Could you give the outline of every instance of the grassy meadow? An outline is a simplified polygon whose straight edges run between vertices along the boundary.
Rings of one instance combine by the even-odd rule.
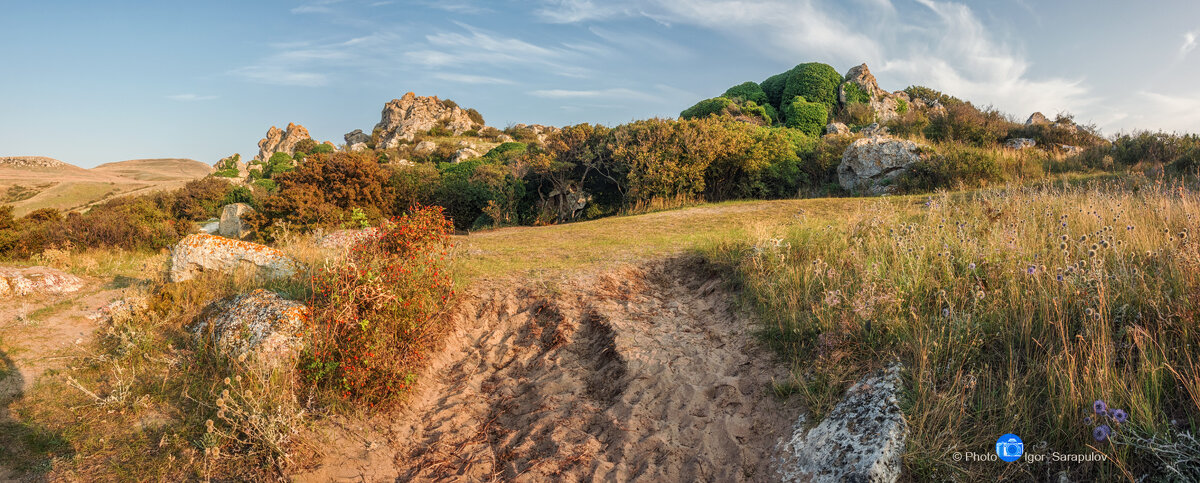
[[[1072,479],[1134,479],[1146,475],[1185,480],[1197,477],[1199,446],[1186,433],[1200,421],[1200,332],[1195,324],[1200,282],[1200,246],[1193,237],[1200,227],[1200,204],[1194,187],[1131,181],[1077,186],[1015,186],[968,193],[942,193],[922,199],[883,199],[862,204],[838,222],[815,218],[748,243],[728,243],[709,250],[710,256],[735,267],[747,301],[762,315],[764,338],[792,360],[795,378],[779,390],[800,396],[817,415],[833,407],[845,386],[870,369],[898,360],[906,367],[907,387],[901,403],[911,429],[904,462],[914,480],[987,478],[1050,479],[1063,470]],[[997,438],[1008,432],[1022,436],[1028,454],[1103,453],[1108,462],[955,462],[954,452],[992,453]],[[1121,425],[1093,410],[1098,400],[1129,415]],[[1112,432],[1106,439],[1096,437],[1102,424]]]

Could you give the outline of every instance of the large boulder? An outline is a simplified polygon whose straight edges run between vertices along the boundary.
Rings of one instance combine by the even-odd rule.
[[[245,239],[252,235],[252,231],[248,224],[243,221],[242,217],[255,211],[250,205],[243,203],[233,203],[223,207],[219,223],[218,231],[219,235],[229,238],[240,239]]]
[[[305,139],[311,139],[308,130],[302,126],[293,123],[289,123],[286,130],[281,130],[274,126],[267,131],[266,137],[258,142],[259,152],[254,159],[259,161],[268,160],[275,152],[283,152],[290,156],[295,154],[295,145]]]
[[[0,267],[0,297],[11,297],[31,295],[41,295],[71,293],[80,290],[84,284],[83,280],[77,277],[55,269],[39,266],[26,268]]]
[[[418,133],[426,132],[435,127],[443,125],[457,136],[467,131],[484,127],[473,121],[467,111],[452,104],[448,104],[435,97],[419,97],[410,91],[399,99],[394,99],[386,104],[381,114],[381,120],[375,127],[380,133],[377,147],[388,149],[394,148],[405,142],[412,142]]]
[[[348,151],[353,152],[362,151],[368,149],[368,145],[371,141],[370,135],[366,134],[360,129],[357,129],[344,135],[344,139],[346,143],[346,147]]]
[[[425,155],[434,152],[437,148],[437,144],[431,141],[422,141],[414,145],[413,152],[418,155]]]
[[[1025,123],[1026,126],[1045,125],[1051,122],[1040,112],[1033,112],[1030,116]]]
[[[480,153],[472,149],[468,148],[463,148],[455,152],[451,157],[449,161],[453,163],[457,163],[480,157],[481,155]]]
[[[897,97],[879,87],[876,79],[865,63],[849,69],[845,77],[845,82],[838,88],[838,99],[840,104],[844,106],[853,101],[848,91],[850,85],[856,86],[868,95],[866,102],[874,113],[877,121],[886,122],[899,116],[899,102]]]
[[[857,140],[846,149],[838,169],[839,184],[845,189],[852,191],[864,191],[870,194],[883,194],[892,191],[891,181],[903,173],[912,164],[920,160],[922,147],[915,142],[884,136],[873,136]]]
[[[838,136],[851,134],[850,128],[845,124],[838,122],[832,122],[827,124],[823,131],[823,136]]]
[[[791,440],[785,443],[782,473],[783,480],[790,482],[894,482],[899,479],[908,427],[898,404],[897,396],[902,386],[899,365],[865,376],[847,391],[843,400],[816,426],[806,430],[803,419],[799,422]]]
[[[187,236],[172,248],[171,264],[169,275],[170,281],[177,282],[189,280],[206,271],[229,272],[242,268],[251,268],[260,276],[266,278],[286,278],[295,274],[300,268],[299,264],[276,249],[259,244],[204,234],[193,234]]]
[[[250,293],[226,298],[213,303],[203,310],[198,322],[192,329],[199,339],[210,344],[219,352],[231,358],[242,359],[251,367],[264,369],[287,368],[293,366],[303,342],[299,336],[308,321],[308,309],[304,304],[284,299],[276,293],[262,289],[258,289]]]

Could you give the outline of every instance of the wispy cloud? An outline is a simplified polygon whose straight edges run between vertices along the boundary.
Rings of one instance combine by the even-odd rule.
[[[330,84],[335,74],[350,69],[360,73],[394,61],[401,36],[393,32],[384,31],[345,40],[321,43],[310,41],[272,43],[268,46],[274,51],[252,65],[232,69],[229,74],[251,82],[288,86],[318,87]]]
[[[190,93],[184,94],[169,95],[165,97],[171,100],[189,102],[214,100],[220,98],[215,95],[201,95]]]
[[[299,6],[290,9],[290,13],[295,14],[326,14],[333,13],[334,9],[330,5],[336,4],[341,2],[344,0],[317,0],[315,1],[311,1]]]
[[[440,69],[448,67],[457,67],[461,68],[486,66],[490,68],[509,69],[533,66],[551,74],[570,77],[582,77],[590,71],[581,65],[588,59],[581,52],[566,45],[541,45],[520,39],[491,32],[462,23],[456,23],[460,30],[442,32],[426,35],[424,44],[419,44],[403,54],[405,61],[429,69]]]
[[[611,88],[607,89],[585,90],[547,89],[549,90],[535,90],[529,93],[538,97],[553,99],[609,99],[632,100],[657,100],[660,98],[649,93],[626,88]]]
[[[1185,57],[1197,47],[1197,31],[1188,31],[1183,36],[1183,43],[1178,51],[1181,58]]]
[[[437,73],[432,77],[442,80],[466,84],[483,84],[506,85],[515,84],[510,80],[500,78],[485,76],[464,74],[442,73]]]

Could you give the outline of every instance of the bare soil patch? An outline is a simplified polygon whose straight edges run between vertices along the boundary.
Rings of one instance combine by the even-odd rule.
[[[321,465],[293,476],[298,481],[432,481],[569,481],[588,480],[697,481],[777,481],[776,458],[780,441],[789,438],[800,409],[772,394],[771,383],[788,379],[788,369],[752,335],[753,321],[733,306],[732,296],[714,269],[698,259],[684,256],[546,283],[510,280],[478,283],[457,311],[455,333],[431,364],[406,409],[367,420],[342,420],[328,434]]]

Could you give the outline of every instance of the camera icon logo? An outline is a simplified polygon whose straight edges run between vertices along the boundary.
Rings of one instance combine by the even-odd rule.
[[[1015,461],[1021,457],[1024,451],[1023,441],[1019,437],[1012,433],[1003,435],[997,440],[996,447],[996,453],[999,458],[1006,462],[1011,462]]]

